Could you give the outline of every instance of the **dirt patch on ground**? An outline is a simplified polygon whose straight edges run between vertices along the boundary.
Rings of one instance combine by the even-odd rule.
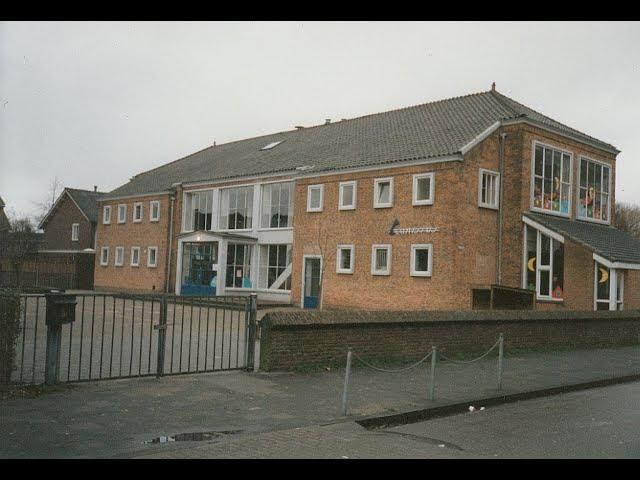
[[[47,393],[57,392],[66,390],[73,387],[70,385],[61,385],[46,387],[43,385],[2,385],[0,388],[0,401],[9,400],[28,398],[35,398]]]

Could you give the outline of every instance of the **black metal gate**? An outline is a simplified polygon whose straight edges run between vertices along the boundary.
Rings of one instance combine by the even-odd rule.
[[[25,384],[51,383],[51,372],[55,363],[55,382],[74,382],[146,376],[157,376],[253,368],[257,303],[255,296],[189,297],[171,295],[121,294],[91,294],[35,295],[21,294],[21,332],[16,345],[15,367],[12,378],[15,382]],[[59,325],[57,347],[51,348],[52,334],[56,327],[44,322],[51,313],[53,302],[62,298],[64,302],[76,300],[71,315],[75,321]],[[47,349],[57,354],[54,359]]]

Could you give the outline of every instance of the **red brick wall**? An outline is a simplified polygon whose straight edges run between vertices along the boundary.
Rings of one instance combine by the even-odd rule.
[[[84,215],[66,193],[61,199],[58,204],[55,211],[50,215],[45,227],[45,232],[43,236],[43,249],[52,250],[83,250],[89,248],[93,248],[94,232],[94,228],[90,221]],[[72,224],[79,223],[79,237],[78,241],[72,241]]]

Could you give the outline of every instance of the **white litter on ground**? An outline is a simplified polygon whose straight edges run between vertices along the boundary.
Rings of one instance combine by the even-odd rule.
[[[475,407],[473,406],[469,406],[469,410],[470,412],[474,412],[475,411]]]

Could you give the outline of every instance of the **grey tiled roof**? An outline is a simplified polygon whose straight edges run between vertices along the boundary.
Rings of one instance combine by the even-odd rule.
[[[284,172],[295,172],[296,167],[313,166],[307,173],[328,171],[367,166],[387,165],[409,160],[434,158],[457,154],[465,146],[498,121],[528,117],[560,130],[569,131],[585,141],[594,142],[607,150],[613,147],[560,124],[494,91],[488,91],[340,121],[333,123],[242,140],[210,147],[136,176],[127,183],[108,193],[108,198],[166,191],[176,182],[214,181],[256,175],[266,175]],[[277,140],[283,142],[270,150],[260,149]]]
[[[525,215],[552,230],[582,245],[601,256],[613,262],[640,263],[640,240],[622,231],[610,226],[563,218],[556,216],[526,212]]]
[[[92,222],[96,222],[98,215],[98,206],[97,201],[101,196],[105,195],[105,192],[98,192],[89,190],[85,190],[66,188],[67,194],[68,192],[78,206],[88,218]]]

